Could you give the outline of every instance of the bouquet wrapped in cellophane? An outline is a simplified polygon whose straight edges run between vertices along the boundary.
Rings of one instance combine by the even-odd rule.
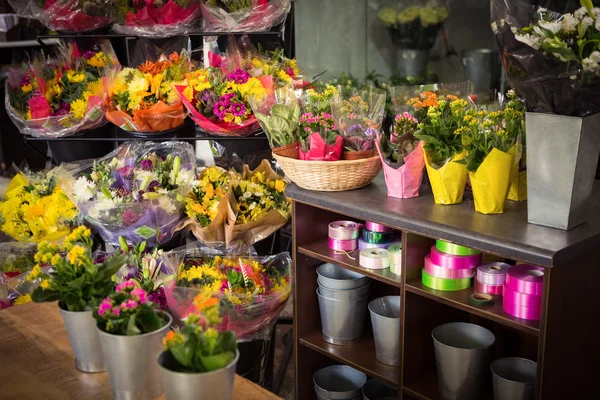
[[[113,0],[112,5],[112,11],[114,24],[113,28],[117,33],[151,37],[167,37],[179,35],[185,35],[200,28],[200,5],[203,0]]]
[[[148,133],[154,133],[172,130],[183,125],[186,115],[174,85],[185,84],[186,74],[193,70],[194,66],[190,58],[189,39],[177,39],[159,47],[147,39],[140,39],[137,43],[133,59],[138,68],[125,68],[113,76],[109,83],[109,95],[110,107],[106,114],[108,120],[122,129],[129,131]]]
[[[27,280],[27,276],[36,263],[34,257],[37,249],[37,245],[30,243],[10,242],[0,243],[0,309],[7,308],[14,304],[19,304],[30,301],[30,294],[35,289],[36,284]]]
[[[193,148],[189,143],[179,142],[154,143],[150,142],[132,142],[122,145],[101,159],[61,165],[61,182],[66,192],[77,206],[88,223],[96,229],[107,243],[117,245],[121,236],[131,245],[146,240],[149,247],[167,242],[172,238],[173,230],[183,215],[185,200],[195,179],[195,154]]]
[[[58,137],[71,135],[77,132],[95,128],[105,124],[106,100],[106,77],[119,71],[120,67],[109,40],[101,40],[82,52],[76,45],[70,44],[64,46],[60,55],[54,59],[39,57],[18,67],[13,67],[6,82],[5,103],[8,115],[22,134],[40,137]]]
[[[261,257],[254,255],[234,255],[221,249],[198,247],[185,249],[169,253],[167,259],[178,272],[176,281],[165,289],[169,308],[175,319],[181,320],[194,310],[193,301],[198,294],[219,299],[221,322],[217,329],[221,331],[233,330],[240,341],[249,341],[257,338],[261,331],[275,320],[284,307],[291,292],[291,269],[292,261],[289,253],[281,253],[276,255]]]
[[[215,32],[241,32],[264,31],[268,30],[284,21],[291,7],[291,0],[207,0],[201,3],[202,14],[204,19],[203,24],[204,31]]]
[[[9,2],[16,13],[21,17],[39,20],[43,24],[51,30],[77,32],[82,32],[89,31],[104,27],[110,24],[111,20],[110,5],[111,0],[9,0]]]

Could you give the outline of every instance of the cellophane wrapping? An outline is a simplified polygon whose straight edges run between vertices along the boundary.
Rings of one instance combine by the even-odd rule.
[[[36,244],[17,242],[7,242],[5,243],[0,243],[0,309],[6,308],[10,306],[21,296],[25,296],[33,291],[38,284],[26,280],[27,276],[35,264],[34,258],[37,248]]]
[[[597,42],[600,35],[600,7],[593,8],[593,3],[589,1],[590,12],[587,8],[569,9],[570,13],[563,14],[516,0],[492,0],[491,5],[491,25],[497,41],[509,83],[526,102],[528,111],[581,117],[600,112],[600,52],[597,47]],[[573,51],[580,40],[582,45],[582,52]],[[572,7],[578,2],[571,2]],[[524,27],[528,32],[521,32]]]
[[[169,252],[167,259],[178,272],[176,282],[166,288],[167,302],[171,313],[175,319],[181,320],[194,310],[193,299],[200,294],[206,294],[220,300],[220,314],[222,321],[218,328],[221,331],[233,331],[241,342],[250,341],[261,337],[261,331],[276,319],[285,306],[291,292],[291,268],[292,262],[289,252],[264,257],[256,256],[252,249],[240,257],[238,251],[227,250],[222,247],[211,248],[198,246]]]
[[[114,24],[113,29],[118,33],[138,36],[153,37],[168,37],[180,35],[185,35],[201,29],[201,14],[200,5],[203,0],[113,0],[112,7]]]
[[[205,31],[214,32],[241,32],[264,31],[271,29],[271,27],[281,24],[285,19],[291,7],[291,0],[246,0],[233,2],[225,0],[207,0],[201,3],[201,7],[203,18],[203,27]]]
[[[56,58],[36,57],[33,61],[12,67],[5,85],[5,105],[7,113],[22,134],[38,137],[61,137],[96,128],[105,124],[107,77],[116,73],[121,69],[110,41],[102,39],[95,41],[86,49],[79,49],[77,44],[62,43],[59,54]]]
[[[182,217],[185,205],[185,199],[195,178],[195,155],[193,147],[188,143],[174,141],[161,143],[145,142],[130,142],[122,145],[101,159],[70,164],[62,164],[60,174],[62,175],[61,184],[65,191],[77,206],[87,222],[97,230],[105,242],[115,245],[119,244],[119,237],[123,236],[129,244],[135,244],[145,240],[150,247],[168,242],[173,237],[173,230]]]
[[[9,3],[17,14],[22,17],[39,20],[44,25],[53,30],[59,31],[82,32],[94,30],[104,27],[110,24],[111,20],[110,5],[112,0],[8,0]]]

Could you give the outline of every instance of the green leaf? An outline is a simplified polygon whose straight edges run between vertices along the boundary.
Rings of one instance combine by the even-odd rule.
[[[234,352],[237,348],[237,342],[235,333],[231,331],[225,331],[220,334],[219,339],[221,348],[226,351],[230,351]]]
[[[581,6],[586,8],[588,11],[588,13],[591,17],[593,14],[592,10],[593,8],[593,4],[592,0],[580,0],[580,2]]]
[[[141,237],[147,240],[148,239],[152,238],[156,234],[156,230],[146,226],[142,226],[142,227],[137,228],[134,232]]]
[[[60,292],[51,290],[45,290],[39,287],[32,292],[31,297],[33,302],[37,303],[46,302],[50,302],[60,300]]]
[[[427,144],[440,145],[442,145],[442,142],[435,137],[430,135],[424,134],[414,134],[415,137],[423,141]]]
[[[130,336],[138,335],[142,333],[136,324],[136,320],[138,315],[138,313],[133,313],[129,318],[129,320],[127,324],[127,329],[126,333],[129,337]]]
[[[200,359],[204,367],[206,372],[217,370],[223,368],[232,362],[235,357],[235,352],[225,352],[218,354],[214,355],[206,356],[199,355],[199,359]]]
[[[107,280],[117,273],[120,268],[126,263],[127,259],[127,255],[118,255],[120,256],[111,257],[108,261],[104,262],[101,266],[98,267],[99,276],[100,276],[102,280]]]
[[[192,362],[194,354],[194,349],[189,341],[184,343],[175,345],[169,348],[169,350],[174,358],[180,365],[188,368],[192,368]]]
[[[83,276],[80,277],[71,281],[67,284],[68,287],[73,289],[80,290],[85,282],[85,277]]]

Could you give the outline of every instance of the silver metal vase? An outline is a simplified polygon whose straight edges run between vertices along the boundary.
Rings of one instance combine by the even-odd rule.
[[[80,371],[92,373],[102,372],[106,371],[106,366],[96,326],[96,321],[92,315],[92,311],[84,311],[74,312],[63,309],[59,303],[59,307],[69,339],[70,344],[74,354],[76,367]]]
[[[158,356],[157,363],[160,369],[162,382],[165,395],[167,400],[195,400],[200,399],[223,400],[231,400],[233,397],[233,391],[236,366],[240,356],[239,350],[237,350],[235,359],[228,365],[221,369],[204,373],[196,373],[178,372],[176,369],[176,362],[169,352],[163,352]]]
[[[130,336],[110,334],[97,328],[99,333],[101,346],[108,369],[111,391],[111,395],[114,400],[150,400],[160,396],[163,392],[160,376],[160,370],[156,360],[162,349],[162,339],[168,331],[172,322],[172,317],[168,314],[161,311],[168,323],[158,330],[145,334]]]

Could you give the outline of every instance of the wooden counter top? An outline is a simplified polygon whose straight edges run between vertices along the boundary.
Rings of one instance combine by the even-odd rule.
[[[0,400],[82,400],[111,399],[108,373],[84,373],[77,370],[61,316],[56,303],[46,303],[42,304],[28,303],[0,311]],[[234,400],[275,400],[280,398],[251,382],[236,375],[234,394]],[[164,395],[158,399],[165,399]]]

